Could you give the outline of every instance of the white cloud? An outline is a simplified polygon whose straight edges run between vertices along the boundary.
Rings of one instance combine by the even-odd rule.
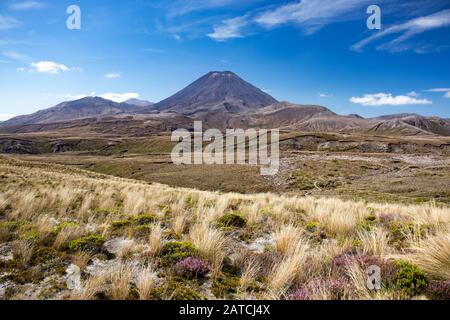
[[[15,18],[9,17],[2,15],[0,15],[0,30],[7,30],[19,27],[21,25],[20,21],[16,20]]]
[[[107,79],[114,79],[121,78],[121,73],[119,72],[111,72],[113,73],[109,73],[104,76]]]
[[[30,68],[30,70],[39,72],[40,73],[57,74],[61,72],[76,71],[83,71],[83,69],[75,67],[74,68],[70,68],[63,64],[61,64],[51,61],[40,61],[35,63],[31,63]]]
[[[46,4],[41,2],[35,1],[24,1],[20,2],[17,2],[13,3],[8,7],[12,10],[19,10],[38,9],[43,8],[47,6]]]
[[[283,5],[275,9],[264,12],[255,19],[256,22],[266,27],[271,28],[290,23],[294,23],[304,29],[307,34],[311,34],[328,24],[341,20],[347,20],[348,14],[360,8],[364,8],[370,1],[366,0],[302,0],[295,3],[291,3]]]
[[[326,93],[318,93],[319,97],[325,98],[330,97],[333,95]]]
[[[448,92],[446,92],[444,96],[446,98],[450,98],[450,91]]]
[[[350,102],[361,105],[366,106],[381,106],[388,105],[392,106],[413,105],[425,105],[432,104],[432,101],[425,99],[418,99],[410,95],[403,95],[395,96],[389,93],[379,93],[375,94],[366,94],[361,97],[351,97]]]
[[[408,21],[402,24],[391,26],[365,39],[360,41],[350,48],[355,51],[360,51],[367,45],[372,42],[385,37],[389,35],[403,33],[393,40],[380,46],[379,49],[385,49],[391,51],[398,51],[399,48],[406,48],[401,44],[415,35],[431,30],[450,26],[450,9],[448,9],[426,16],[416,18]],[[410,47],[406,47],[407,50]]]
[[[69,101],[78,100],[87,97],[99,97],[116,102],[123,102],[130,99],[137,99],[141,96],[137,93],[107,93],[101,94],[99,95],[94,92],[92,92],[88,94],[81,94],[59,93],[52,93],[46,94],[50,97],[55,97],[62,100]]]
[[[213,33],[208,34],[208,38],[209,37],[217,41],[224,41],[228,39],[238,38],[242,38],[241,29],[246,26],[249,22],[247,16],[243,16],[241,17],[237,17],[232,19],[224,20],[221,25],[215,27]]]
[[[99,97],[116,102],[123,102],[130,99],[137,99],[139,98],[139,94],[137,93],[106,93],[99,96]]]
[[[0,121],[5,121],[10,119],[16,117],[16,115],[8,114],[1,114],[0,112]]]

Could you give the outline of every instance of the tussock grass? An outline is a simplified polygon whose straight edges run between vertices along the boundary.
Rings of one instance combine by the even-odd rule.
[[[38,261],[47,261],[60,272],[72,262],[84,272],[90,268],[96,255],[115,267],[102,267],[95,273],[83,273],[82,289],[68,293],[71,299],[127,299],[131,298],[148,299],[163,293],[163,298],[171,297],[172,293],[158,289],[171,288],[177,295],[182,293],[198,297],[201,284],[222,279],[220,291],[234,298],[259,299],[263,298],[278,299],[289,298],[296,289],[306,290],[308,299],[383,299],[404,298],[393,289],[371,292],[366,287],[366,270],[359,264],[353,263],[340,269],[334,267],[336,258],[344,255],[372,258],[382,261],[401,259],[409,260],[422,269],[430,279],[450,279],[450,209],[431,203],[412,205],[370,203],[329,198],[300,197],[267,193],[249,195],[201,191],[140,182],[51,165],[0,160],[0,173],[9,178],[0,187],[0,241],[13,249],[14,260],[18,267],[39,270],[38,266],[30,266],[35,249],[46,249],[47,256],[39,257]],[[207,260],[211,270],[205,279],[186,279],[177,284],[171,279],[177,275],[175,265],[162,264],[161,249],[166,243],[175,241],[185,242],[195,248],[196,259]],[[68,242],[90,235],[100,235],[106,240],[128,236],[130,241],[113,257],[105,255],[104,249],[97,252],[82,251],[69,253],[64,250]],[[246,224],[237,228],[223,228],[218,225],[218,220],[228,213],[239,213],[245,218]],[[129,222],[130,218],[143,214],[156,216],[156,220],[138,225]],[[348,283],[337,295],[335,286],[342,284],[344,277]],[[206,284],[201,290],[208,290]]]

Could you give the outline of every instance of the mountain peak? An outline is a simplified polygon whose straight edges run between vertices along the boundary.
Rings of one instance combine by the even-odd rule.
[[[198,79],[174,95],[156,104],[155,107],[160,110],[174,111],[186,114],[194,114],[200,112],[222,111],[227,112],[242,112],[249,111],[268,106],[277,102],[274,98],[251,84],[247,82],[231,71],[212,71]]]

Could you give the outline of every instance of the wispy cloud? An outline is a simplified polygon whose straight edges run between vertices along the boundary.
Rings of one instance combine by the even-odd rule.
[[[208,38],[209,37],[217,41],[224,41],[228,39],[238,38],[242,38],[243,34],[241,33],[241,29],[250,23],[246,15],[241,17],[238,17],[226,20],[223,21],[221,25],[215,27],[213,33],[208,34]]]
[[[5,57],[16,61],[23,62],[29,62],[33,59],[32,58],[24,54],[13,51],[6,51],[1,53],[1,55]]]
[[[177,1],[172,1],[172,5],[170,7],[168,11],[168,16],[171,17],[181,16],[196,11],[214,9],[224,7],[230,5],[237,4],[241,4],[244,2],[250,2],[253,0],[175,0]]]
[[[321,92],[317,94],[319,95],[319,97],[323,98],[327,98],[333,96],[330,94]]]
[[[47,7],[47,6],[45,3],[37,1],[23,1],[19,2],[14,2],[10,4],[9,8],[12,10],[18,10],[16,11],[24,10],[35,9],[39,9]]]
[[[0,30],[7,30],[16,28],[20,26],[21,24],[21,22],[14,18],[6,16],[0,14]]]
[[[121,78],[121,73],[119,72],[111,72],[113,73],[109,73],[104,76],[107,79],[116,79]]]
[[[450,98],[450,88],[435,88],[427,90],[426,89],[427,92],[444,93],[444,97],[446,98]]]
[[[338,21],[348,19],[350,13],[367,5],[371,1],[365,0],[303,0],[298,2],[287,4],[261,14],[255,19],[257,23],[269,28],[272,28],[290,23],[294,23],[303,29],[307,34],[311,34],[328,24]]]
[[[289,24],[294,24],[300,28],[307,34],[312,34],[324,26],[329,24],[354,18],[353,14],[356,10],[361,9],[371,1],[369,0],[303,0],[286,4],[269,9],[262,8],[233,19],[224,20],[221,25],[215,26],[213,33],[208,34],[209,37],[218,41],[223,41],[228,39],[239,38],[246,36],[243,29],[248,26],[258,27],[263,27],[267,29],[271,29],[283,26]]]
[[[375,94],[366,94],[361,97],[354,97],[350,98],[350,102],[355,104],[359,104],[365,106],[391,106],[414,105],[427,105],[432,104],[432,101],[425,99],[417,99],[414,94],[401,95],[395,96],[390,93],[379,93]]]
[[[142,50],[142,51],[150,53],[164,53],[164,50],[156,48],[145,48],[143,49]]]
[[[119,103],[124,102],[130,99],[137,99],[140,97],[139,93],[135,93],[131,92],[127,93],[111,93],[97,94],[94,92],[86,94],[81,94],[59,93],[51,93],[47,94],[47,96],[56,98],[67,101],[72,101],[81,99],[87,97],[99,97]]]
[[[82,71],[82,69],[81,68],[73,67],[72,68],[62,64],[52,61],[38,61],[40,62],[35,62],[30,64],[30,71],[35,71],[41,73],[53,74],[57,74],[61,72],[78,71]]]
[[[389,27],[367,38],[360,41],[350,48],[355,51],[360,51],[368,44],[392,34],[401,34],[393,40],[378,47],[379,49],[383,49],[391,51],[397,51],[402,44],[407,40],[416,35],[431,30],[450,26],[450,8],[427,16],[418,17],[401,24]]]

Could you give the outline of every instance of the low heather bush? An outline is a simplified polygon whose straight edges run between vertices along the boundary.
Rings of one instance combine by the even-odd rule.
[[[208,262],[204,260],[198,258],[192,257],[188,257],[176,263],[176,271],[180,274],[189,278],[196,278],[203,277],[210,271],[210,267]]]
[[[435,280],[430,282],[426,290],[426,294],[429,298],[437,300],[450,300],[450,280]]]

